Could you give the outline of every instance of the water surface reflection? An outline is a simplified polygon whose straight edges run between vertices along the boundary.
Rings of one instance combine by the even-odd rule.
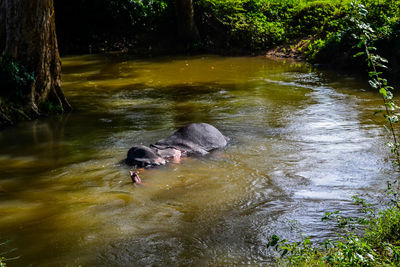
[[[387,150],[382,145],[385,141],[379,120],[371,116],[380,103],[379,96],[366,90],[366,85],[348,76],[312,70],[304,64],[261,58],[201,56],[189,58],[161,58],[150,60],[134,60],[120,56],[82,56],[63,59],[64,89],[75,109],[72,114],[24,123],[0,133],[0,238],[11,240],[10,245],[19,249],[10,256],[21,255],[20,259],[10,262],[10,266],[48,266],[71,265],[97,266],[168,265],[263,265],[271,260],[272,252],[266,249],[267,239],[272,233],[295,239],[292,220],[302,233],[316,239],[334,237],[334,226],[320,221],[324,212],[340,209],[344,214],[354,214],[358,211],[349,198],[354,194],[367,195],[373,199],[385,186],[385,181],[393,176]],[[149,144],[168,135],[174,130],[190,122],[206,122],[214,125],[233,140],[227,149],[199,159],[187,159],[180,165],[173,164],[144,172],[141,176],[150,186],[137,188],[129,182],[128,167],[121,163],[128,149],[135,144]]]

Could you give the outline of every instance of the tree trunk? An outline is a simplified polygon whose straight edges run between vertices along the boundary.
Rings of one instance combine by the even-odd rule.
[[[191,0],[176,0],[176,11],[178,31],[179,38],[185,43],[187,44],[195,42],[200,39],[199,34],[194,18],[194,14],[193,1]]]
[[[6,17],[5,2],[4,0],[0,0],[0,50],[1,52],[4,51],[6,39],[6,31],[5,33],[6,25]]]
[[[1,46],[4,55],[9,55],[26,67],[29,72],[33,72],[35,79],[31,87],[31,93],[27,97],[28,101],[27,105],[30,115],[40,115],[39,105],[47,100],[53,105],[59,105],[63,111],[69,111],[71,107],[64,95],[61,89],[61,64],[56,36],[54,10],[53,0],[0,0],[0,41],[5,40],[4,46]]]

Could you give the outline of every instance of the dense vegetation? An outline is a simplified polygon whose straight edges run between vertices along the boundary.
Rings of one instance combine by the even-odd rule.
[[[339,212],[327,213],[324,219],[333,219],[338,221],[338,227],[343,230],[337,241],[328,240],[321,244],[313,244],[308,238],[296,243],[291,243],[276,236],[272,236],[268,245],[275,248],[281,255],[280,261],[290,266],[393,266],[399,266],[400,262],[400,218],[399,199],[396,198],[393,204],[388,208],[377,212],[372,209],[364,200],[356,198],[356,202],[361,205],[365,212],[365,216],[357,218],[341,217]],[[365,226],[365,231],[363,235],[354,233],[356,228],[361,228],[360,224]]]
[[[315,62],[354,67],[355,61],[352,56],[356,42],[353,37],[355,27],[350,18],[353,11],[349,0],[322,0],[318,1],[306,0],[194,0],[195,19],[201,38],[188,46],[177,41],[175,0],[72,0],[67,2],[56,1],[57,26],[61,49],[65,53],[82,53],[126,49],[133,53],[150,55],[160,53],[187,52],[214,52],[226,54],[260,54],[277,47],[275,54],[291,56],[303,56]],[[369,11],[367,19],[377,34],[378,40],[377,45],[386,56],[390,55],[393,70],[399,70],[400,52],[400,0],[360,0]]]

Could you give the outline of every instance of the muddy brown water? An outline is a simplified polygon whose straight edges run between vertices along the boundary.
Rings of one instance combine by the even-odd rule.
[[[266,246],[269,236],[275,234],[296,241],[300,233],[317,241],[336,237],[334,224],[320,221],[326,211],[340,210],[342,214],[358,215],[358,207],[353,204],[351,196],[358,195],[377,202],[386,185],[386,181],[394,178],[381,119],[372,113],[381,106],[379,95],[369,90],[365,82],[349,75],[317,70],[304,63],[268,59],[264,57],[226,57],[210,56],[157,58],[147,60],[108,55],[104,56],[84,56],[63,58],[63,89],[75,109],[71,114],[23,123],[0,132],[0,241],[8,241],[0,247],[6,258],[18,257],[8,262],[9,266],[137,266],[149,265],[186,266],[264,265],[270,262],[274,254]],[[167,136],[176,129],[191,122],[206,122],[214,125],[232,139],[229,146],[206,157],[185,159],[181,164],[172,164],[140,173],[148,186],[133,187],[128,174],[129,168],[122,163],[128,149],[135,144],[149,144]]]

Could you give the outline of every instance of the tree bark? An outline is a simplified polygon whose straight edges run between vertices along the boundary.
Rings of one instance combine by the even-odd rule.
[[[5,4],[5,0],[0,0],[0,51],[3,51],[5,47],[6,38],[6,34],[5,30],[6,26],[6,15]]]
[[[195,42],[200,39],[198,29],[195,23],[194,16],[193,0],[176,0],[176,11],[178,31],[178,35],[181,40],[187,44]]]
[[[61,89],[61,64],[56,36],[54,8],[53,0],[0,0],[0,41],[5,40],[4,46],[0,46],[3,50],[3,54],[11,56],[26,67],[28,71],[33,72],[35,79],[31,87],[31,91],[26,104],[30,110],[31,115],[40,115],[39,105],[45,101],[49,101],[54,105],[60,105],[63,111],[69,111],[71,107],[64,95]]]

